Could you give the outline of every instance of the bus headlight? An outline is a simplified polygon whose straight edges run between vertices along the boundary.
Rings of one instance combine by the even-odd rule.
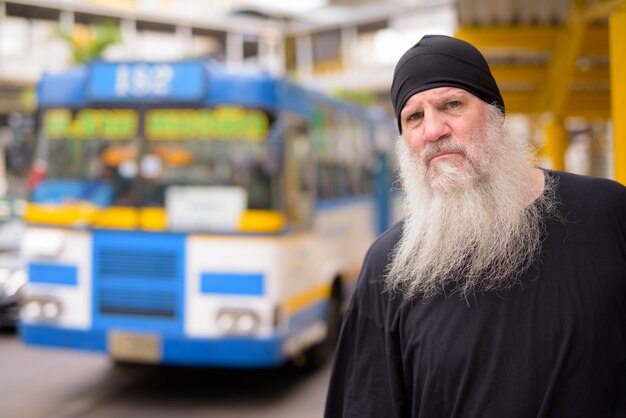
[[[46,297],[39,297],[35,298],[28,298],[22,302],[22,314],[26,319],[33,320],[40,320],[49,321],[57,319],[60,315],[62,311],[62,304],[57,300]]]
[[[225,333],[241,335],[249,335],[255,333],[258,329],[260,325],[260,319],[257,313],[250,310],[242,309],[223,309],[218,312],[216,319],[216,324],[221,331]]]
[[[48,302],[43,303],[42,310],[43,317],[46,319],[54,319],[58,317],[60,313],[60,307],[58,303],[56,302],[50,301],[46,301]]]
[[[29,319],[37,319],[41,317],[42,308],[41,304],[37,301],[35,299],[24,304],[22,311],[25,317]]]

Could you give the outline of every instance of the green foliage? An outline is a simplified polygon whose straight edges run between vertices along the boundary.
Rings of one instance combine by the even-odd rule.
[[[96,24],[88,26],[82,25],[77,25],[71,34],[68,33],[59,28],[54,32],[54,37],[64,40],[70,48],[72,55],[72,64],[78,64],[101,57],[106,48],[121,41],[121,36],[119,27],[112,23],[105,23],[103,24]]]

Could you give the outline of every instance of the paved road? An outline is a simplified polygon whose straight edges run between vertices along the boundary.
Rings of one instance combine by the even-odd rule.
[[[254,371],[132,366],[115,366],[108,359],[94,354],[42,349],[23,346],[13,333],[1,332],[0,338],[0,415],[4,418],[158,418],[162,417],[271,418],[308,418],[321,417],[330,370],[329,364],[318,371],[306,373],[289,368],[273,370]]]

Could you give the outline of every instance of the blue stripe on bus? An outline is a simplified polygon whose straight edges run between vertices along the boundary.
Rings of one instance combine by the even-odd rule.
[[[168,336],[162,336],[162,363],[167,364],[241,367],[275,367],[285,362],[286,358],[282,353],[281,347],[284,341],[284,336],[276,336],[265,338],[228,337],[216,339],[193,339],[182,336]],[[30,345],[69,348],[107,353],[107,332],[101,329],[88,331],[65,329],[52,326],[28,324],[22,323],[19,328],[20,336],[24,343]]]
[[[186,338],[169,338],[163,342],[163,363],[190,365],[205,365],[239,367],[275,367],[285,362],[286,358],[282,353],[283,337],[259,338],[243,338],[227,337],[227,338],[204,340],[193,340]]]
[[[264,275],[259,273],[201,273],[201,282],[200,289],[202,293],[219,294],[226,294],[247,295],[262,296],[264,293]]]
[[[93,351],[106,352],[107,343],[106,342],[106,333],[102,331],[98,332],[59,328],[55,326],[37,325],[29,324],[22,322],[18,328],[21,340],[26,344],[57,347],[70,348]]]
[[[76,286],[78,282],[77,277],[77,267],[70,265],[64,265],[44,263],[34,263],[32,262],[28,264],[28,278],[31,283],[38,283],[62,285]]]

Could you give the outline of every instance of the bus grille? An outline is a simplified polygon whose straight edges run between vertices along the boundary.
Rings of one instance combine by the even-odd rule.
[[[104,314],[118,314],[148,316],[155,316],[171,318],[175,316],[176,304],[176,299],[174,294],[159,294],[155,292],[133,291],[125,291],[103,290],[100,295],[100,312]]]
[[[166,250],[122,249],[100,248],[95,274],[99,279],[98,305],[100,314],[143,316],[167,318],[172,318],[176,317],[178,292],[180,277],[180,253]]]
[[[156,252],[156,251],[147,252],[143,251],[122,251],[110,249],[102,249],[100,256],[100,277],[103,279],[110,278],[123,277],[144,278],[158,280],[176,280],[177,274],[177,255],[173,253],[165,251]]]

